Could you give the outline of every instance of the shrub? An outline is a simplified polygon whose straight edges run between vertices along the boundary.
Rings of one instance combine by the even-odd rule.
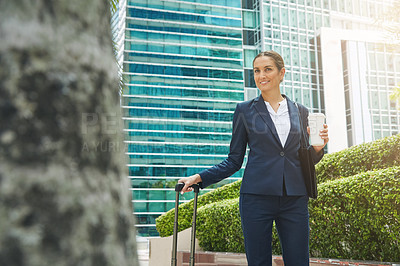
[[[341,151],[325,155],[321,161],[316,166],[316,170],[319,184],[329,180],[333,180],[342,177],[352,176],[353,175],[370,170],[383,169],[388,167],[400,165],[400,134],[377,140],[376,141],[357,145]]]
[[[209,204],[204,206],[199,209],[197,223],[197,237],[199,241],[199,245],[204,249],[208,251],[239,252],[244,253],[244,245],[239,212],[239,198],[235,198],[233,199],[225,200]]]
[[[198,208],[199,208],[210,203],[215,202],[226,199],[230,199],[239,197],[239,192],[241,183],[241,179],[232,183],[225,185],[198,197]],[[173,234],[174,216],[174,210],[173,208],[156,219],[156,227],[161,237],[169,236]],[[179,205],[179,213],[178,217],[179,231],[181,231],[187,228],[191,227],[193,212],[193,199],[190,201]]]
[[[200,208],[198,212],[197,224],[197,237],[199,241],[199,245],[205,250],[209,251],[226,252],[243,253],[245,252],[244,245],[244,241],[241,224],[239,209],[239,198],[224,200],[206,205]],[[276,229],[274,226],[272,238],[272,250],[273,254],[281,254],[281,250]]]
[[[327,182],[319,185],[319,198],[310,202],[310,252],[314,256],[366,260],[391,261],[400,261],[400,167],[392,167],[387,169],[365,172],[354,176]]]

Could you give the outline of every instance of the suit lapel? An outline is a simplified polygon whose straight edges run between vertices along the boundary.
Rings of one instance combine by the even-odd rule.
[[[270,116],[265,103],[261,95],[255,99],[255,103],[254,104],[257,111],[267,125],[271,131],[273,136],[274,136],[276,141],[282,146],[274,124]]]
[[[291,127],[290,128],[290,132],[286,141],[285,146],[287,146],[290,141],[292,141],[294,137],[298,135],[300,131],[299,111],[294,102],[289,99],[286,96],[287,101],[289,114],[290,118]]]

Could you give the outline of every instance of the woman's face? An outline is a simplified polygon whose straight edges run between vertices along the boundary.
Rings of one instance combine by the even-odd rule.
[[[285,68],[283,68],[279,71],[273,59],[267,56],[262,56],[257,58],[254,62],[253,68],[254,74],[254,78],[256,85],[260,90],[262,92],[269,92],[275,90],[279,90],[279,85],[284,76],[285,72]]]

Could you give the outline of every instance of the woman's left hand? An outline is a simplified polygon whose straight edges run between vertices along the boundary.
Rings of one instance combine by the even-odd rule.
[[[324,129],[320,130],[320,134],[319,132],[320,137],[324,140],[324,145],[320,146],[313,146],[314,150],[318,153],[319,152],[325,147],[329,140],[328,131],[328,125],[326,124],[324,124]],[[310,133],[310,127],[307,127],[307,131],[309,135]]]

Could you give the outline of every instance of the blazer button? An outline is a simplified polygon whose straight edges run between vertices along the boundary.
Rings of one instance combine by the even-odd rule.
[[[283,156],[285,155],[283,151],[281,153],[280,151],[280,156],[284,157]]]

